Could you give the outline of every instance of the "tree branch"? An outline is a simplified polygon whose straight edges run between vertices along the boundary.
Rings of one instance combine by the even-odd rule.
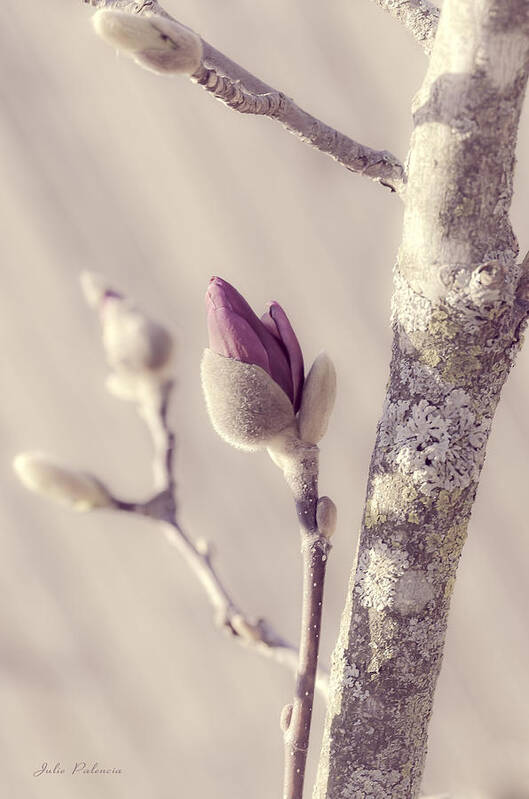
[[[330,545],[328,534],[332,535],[331,529],[326,533],[318,514],[318,446],[301,441],[297,436],[291,438],[287,436],[274,452],[274,460],[281,466],[286,480],[293,494],[301,530],[301,548],[303,560],[303,586],[299,660],[297,668],[295,697],[292,704],[284,709],[281,721],[283,731],[285,759],[283,791],[283,799],[303,799],[306,764],[309,746],[315,683],[317,672],[326,567]]]
[[[426,54],[430,55],[434,42],[440,15],[440,10],[428,0],[374,0],[380,7],[386,10],[409,30],[416,40],[423,48]]]
[[[375,150],[359,143],[303,110],[291,99],[281,92],[269,86],[229,59],[202,39],[202,62],[191,78],[229,107],[241,113],[265,116],[278,121],[290,132],[320,151],[328,155],[350,171],[363,175],[399,193],[403,191],[406,178],[403,165],[394,155],[384,150]],[[83,0],[94,7],[109,10],[113,9],[146,16],[155,14],[171,20],[181,26],[154,0],[145,0],[138,2],[127,0]]]
[[[116,501],[116,507],[120,510],[146,516],[157,522],[171,545],[176,548],[202,585],[213,608],[215,623],[228,632],[240,643],[250,647],[260,654],[270,658],[296,672],[298,665],[298,648],[276,633],[265,619],[251,620],[235,602],[216,570],[211,545],[202,540],[195,542],[187,535],[177,517],[176,484],[174,474],[174,448],[175,436],[168,420],[169,404],[174,381],[168,381],[160,387],[160,392],[151,392],[139,408],[139,413],[146,423],[152,436],[154,447],[153,469],[155,485],[160,492],[144,504],[138,504]],[[317,687],[325,696],[328,689],[328,676],[324,668],[319,668],[315,674]]]
[[[445,0],[428,72],[415,104],[402,242],[395,277],[393,304],[394,343],[387,397],[370,467],[365,509],[357,557],[332,666],[329,707],[314,799],[415,799],[419,793],[426,752],[427,730],[443,651],[451,594],[483,463],[487,441],[500,392],[513,363],[527,317],[528,303],[516,297],[522,269],[516,264],[517,244],[509,220],[518,122],[529,69],[529,0]]]

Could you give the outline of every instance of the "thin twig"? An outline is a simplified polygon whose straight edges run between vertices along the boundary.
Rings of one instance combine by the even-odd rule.
[[[284,767],[283,799],[303,799],[303,791],[307,756],[308,752],[320,638],[325,574],[330,544],[329,539],[320,533],[317,522],[318,486],[318,447],[293,438],[284,440],[284,449],[279,453],[285,477],[293,493],[301,529],[301,546],[303,562],[303,591],[299,659],[296,678],[295,700],[283,712],[281,721],[284,737],[285,762]]]
[[[269,86],[229,59],[202,39],[203,51],[202,63],[191,79],[202,86],[215,97],[231,108],[241,113],[261,115],[279,121],[287,130],[315,148],[329,156],[352,172],[364,175],[401,194],[406,181],[404,168],[399,159],[386,150],[376,150],[359,143],[303,110],[290,98],[283,93]],[[83,0],[94,7],[120,10],[135,14],[157,14],[177,22],[154,0],[146,0],[135,2],[128,0]]]
[[[140,414],[148,426],[154,445],[153,468],[155,489],[160,492],[166,490],[174,495],[175,487],[174,464],[175,436],[168,422],[168,412],[170,400],[174,384],[173,380],[168,380],[160,385],[155,392],[139,407]]]
[[[423,48],[426,54],[430,55],[432,50],[440,14],[440,9],[428,0],[374,0],[379,6],[386,10],[409,30],[416,40]]]
[[[302,531],[303,579],[303,594],[300,649],[295,698],[293,703],[290,721],[284,732],[285,762],[283,799],[302,799],[306,762],[308,751],[318,657],[322,612],[324,583],[329,542],[321,536]]]
[[[227,631],[240,643],[250,647],[260,654],[274,660],[295,672],[298,664],[298,648],[274,631],[265,619],[251,620],[236,603],[214,567],[212,547],[205,541],[194,542],[184,530],[177,517],[176,484],[174,473],[174,448],[175,436],[168,419],[169,404],[174,382],[168,381],[160,387],[160,391],[152,393],[140,408],[140,415],[147,424],[154,443],[153,474],[158,493],[150,500],[140,505],[116,500],[116,509],[149,517],[160,525],[169,543],[176,548],[202,585],[214,610],[214,616],[217,626]],[[328,675],[325,669],[319,668],[317,674],[317,688],[325,696],[328,688]]]

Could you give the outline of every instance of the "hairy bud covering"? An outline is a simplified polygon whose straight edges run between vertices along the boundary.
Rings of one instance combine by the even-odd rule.
[[[336,393],[336,374],[333,362],[327,354],[322,352],[315,360],[305,381],[298,418],[300,436],[304,441],[316,444],[320,441],[327,429],[329,419],[334,405]]]
[[[216,353],[242,362],[259,366],[275,380],[291,400],[296,411],[299,407],[303,385],[304,369],[302,352],[298,340],[285,312],[277,302],[270,303],[266,313],[259,319],[243,296],[228,282],[218,277],[213,277],[210,281],[206,295],[209,341],[210,348]]]
[[[294,410],[290,400],[283,390],[264,369],[254,364],[248,364],[219,354],[210,349],[205,349],[201,366],[202,384],[209,416],[216,432],[226,441],[236,447],[250,451],[265,448],[280,432],[294,421]]]

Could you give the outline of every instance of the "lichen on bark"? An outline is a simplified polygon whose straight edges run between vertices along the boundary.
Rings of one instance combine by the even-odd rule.
[[[333,657],[329,707],[314,799],[414,799],[419,793],[427,746],[427,730],[443,650],[450,600],[497,403],[520,343],[528,307],[516,294],[522,271],[516,263],[517,244],[509,222],[516,134],[529,64],[529,0],[445,0],[429,70],[416,99],[402,242],[395,271],[392,319],[394,338],[387,394],[370,467],[363,523],[339,638]]]

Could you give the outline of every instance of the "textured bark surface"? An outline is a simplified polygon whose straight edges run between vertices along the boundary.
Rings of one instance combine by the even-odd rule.
[[[429,70],[415,102],[402,244],[395,273],[393,308],[394,341],[388,391],[369,472],[366,504],[357,558],[332,667],[330,701],[315,796],[319,799],[411,799],[419,794],[426,750],[428,724],[443,650],[449,605],[460,553],[464,543],[495,408],[520,342],[528,305],[516,293],[522,270],[516,263],[517,244],[509,222],[517,125],[527,77],[529,44],[527,0],[445,0]]]
[[[373,0],[380,6],[386,10],[409,30],[428,55],[432,50],[439,18],[439,8],[427,0]]]

